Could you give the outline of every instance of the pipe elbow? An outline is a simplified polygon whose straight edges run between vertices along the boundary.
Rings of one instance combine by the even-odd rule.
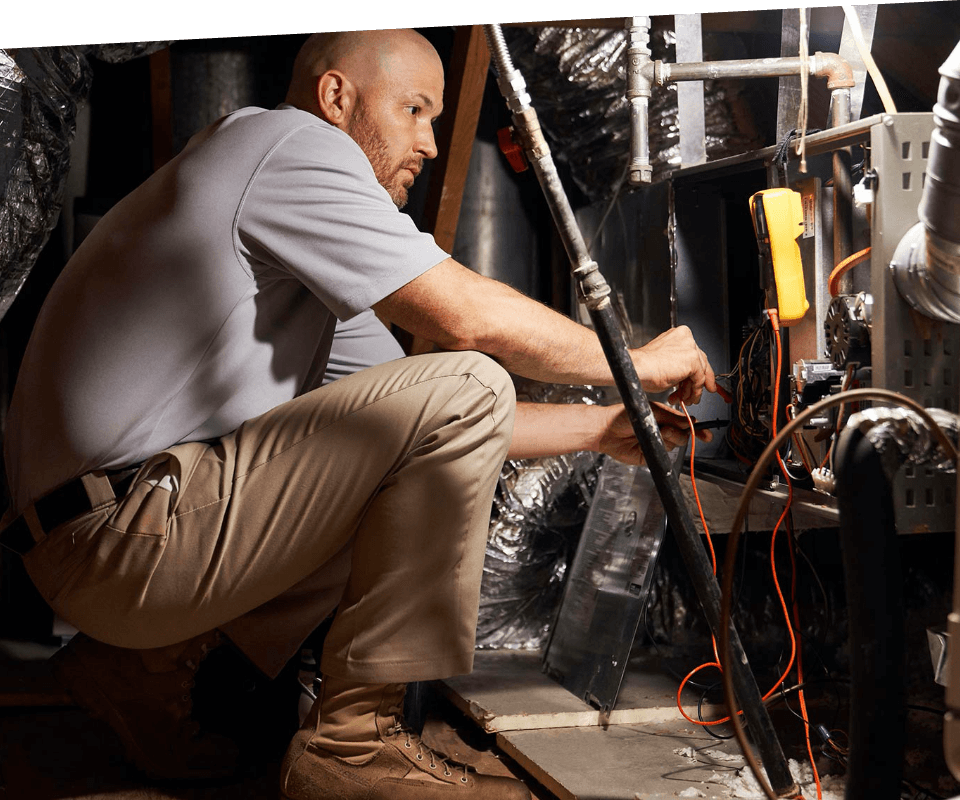
[[[826,53],[817,51],[814,57],[816,59],[814,76],[827,79],[827,88],[831,90],[849,88],[853,88],[855,84],[852,67],[847,61],[835,53]]]

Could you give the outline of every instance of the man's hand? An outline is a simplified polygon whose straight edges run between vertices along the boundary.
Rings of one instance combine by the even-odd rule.
[[[717,391],[714,373],[705,355],[697,345],[688,327],[680,326],[666,331],[642,347],[631,351],[643,388],[649,392],[659,392],[675,386],[676,390],[668,397],[671,402],[682,402],[688,405],[698,403],[704,388],[711,392]]]
[[[604,408],[609,414],[608,422],[600,437],[598,450],[622,462],[635,465],[643,463],[643,457],[636,437],[624,406],[618,404]],[[690,425],[683,413],[660,403],[652,403],[652,409],[660,429],[661,436],[668,451],[686,444],[689,438]],[[709,430],[696,431],[696,438],[706,442],[712,441],[712,435]]]

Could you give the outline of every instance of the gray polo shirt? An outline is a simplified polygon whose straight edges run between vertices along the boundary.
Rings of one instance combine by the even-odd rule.
[[[208,439],[228,433],[250,418],[321,384],[336,320],[348,320],[446,258],[447,254],[397,209],[377,180],[365,155],[350,137],[307,112],[287,107],[272,111],[248,107],[229,116],[211,133],[206,133],[105,215],[67,265],[43,307],[26,352],[7,419],[4,456],[16,507],[87,471],[136,463],[175,443]]]

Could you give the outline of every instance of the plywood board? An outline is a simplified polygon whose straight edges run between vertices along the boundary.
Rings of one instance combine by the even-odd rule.
[[[660,672],[652,661],[631,661],[617,703],[608,720],[601,719],[600,711],[573,695],[542,672],[540,653],[533,651],[477,651],[472,674],[441,681],[441,689],[455,705],[488,732],[568,727],[597,726],[603,724],[652,723],[682,719],[675,702],[676,679]],[[702,713],[708,718],[719,712],[716,708],[705,706]],[[685,707],[686,713],[695,717],[696,707]]]
[[[662,800],[682,797],[726,799],[737,796],[727,783],[735,785],[744,763],[733,742],[721,742],[688,724],[660,723],[652,725],[619,725],[606,728],[571,728],[535,731],[511,731],[497,734],[497,743],[502,750],[540,782],[560,800]]]

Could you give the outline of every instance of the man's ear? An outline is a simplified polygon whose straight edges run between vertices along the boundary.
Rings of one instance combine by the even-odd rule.
[[[329,70],[320,75],[317,81],[317,97],[319,108],[324,119],[335,127],[340,127],[348,121],[355,106],[356,96],[356,89],[352,82],[342,73],[336,70]]]

